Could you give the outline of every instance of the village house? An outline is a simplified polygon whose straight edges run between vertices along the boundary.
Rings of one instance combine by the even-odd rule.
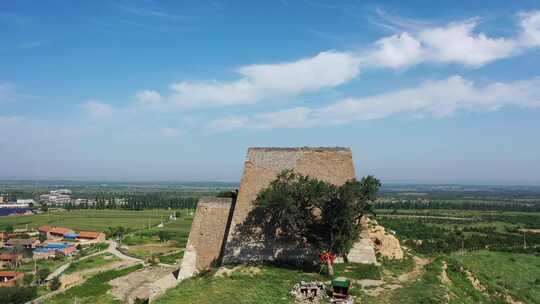
[[[20,253],[1,253],[0,256],[0,266],[2,267],[6,267],[19,265],[22,261],[24,256]]]
[[[69,256],[73,255],[76,251],[75,245],[67,243],[60,244],[44,244],[40,246],[37,249],[33,250],[33,260],[39,260],[53,258],[61,256]]]
[[[77,237],[78,240],[85,243],[97,243],[104,242],[106,238],[105,234],[101,232],[85,231],[80,231]]]
[[[15,286],[18,282],[22,281],[24,274],[23,272],[7,271],[0,271],[0,287],[11,287]]]
[[[38,230],[41,236],[45,237],[47,239],[62,240],[66,235],[69,239],[70,236],[75,234],[75,233],[72,229],[61,227],[52,227],[45,225],[40,227],[39,226]]]
[[[9,248],[15,248],[19,246],[25,249],[33,249],[40,244],[40,241],[36,239],[32,238],[25,239],[11,238],[5,242],[4,247]]]

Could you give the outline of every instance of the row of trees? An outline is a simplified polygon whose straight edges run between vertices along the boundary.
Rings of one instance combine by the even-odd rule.
[[[85,209],[117,209],[134,210],[157,209],[188,209],[186,208],[192,209],[196,208],[198,197],[184,197],[166,196],[158,194],[139,194],[137,195],[129,195],[120,199],[113,197],[108,197],[96,198],[94,203],[81,203],[77,205],[70,203],[64,205],[63,207],[68,210]]]
[[[495,226],[490,226],[481,227],[469,226],[464,227],[456,226],[450,226],[436,225],[422,221],[406,219],[388,218],[379,219],[379,223],[388,228],[399,232],[400,237],[408,247],[412,248],[420,253],[431,255],[454,252],[462,250],[489,249],[498,250],[529,246],[534,247],[540,244],[540,235],[534,234],[528,234],[524,237],[523,233],[517,230],[498,232]]]
[[[408,201],[390,202],[377,202],[375,207],[378,209],[410,209],[425,210],[436,209],[459,210],[493,211],[508,211],[531,212],[540,212],[540,204],[536,203],[522,203],[512,202],[490,201],[471,201],[449,200],[436,200],[427,202],[412,200],[406,200]]]

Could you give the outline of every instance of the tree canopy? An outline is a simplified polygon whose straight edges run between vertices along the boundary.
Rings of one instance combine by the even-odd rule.
[[[372,176],[363,177],[360,181],[352,179],[342,185],[338,186],[303,175],[286,169],[265,189],[260,192],[255,201],[256,222],[261,226],[266,236],[287,240],[308,243],[321,251],[328,251],[338,255],[345,256],[350,250],[354,241],[358,238],[360,227],[360,219],[371,210],[372,202],[376,199],[376,195],[381,184],[379,180]]]

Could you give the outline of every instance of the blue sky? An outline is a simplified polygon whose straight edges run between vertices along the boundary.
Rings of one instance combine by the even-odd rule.
[[[406,1],[291,1],[2,1],[0,5],[0,179],[46,179],[163,180],[185,181],[202,180],[239,181],[246,149],[251,146],[347,146],[352,147],[358,176],[373,174],[385,181],[451,183],[540,184],[540,4],[536,1]]]

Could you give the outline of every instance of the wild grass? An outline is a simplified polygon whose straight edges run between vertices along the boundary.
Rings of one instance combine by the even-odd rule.
[[[70,265],[65,271],[64,274],[68,274],[79,271],[95,268],[116,262],[121,260],[113,255],[106,253],[103,254],[101,254],[86,259],[73,262]]]
[[[98,304],[111,303],[121,303],[121,301],[116,301],[111,295],[107,294],[107,291],[112,288],[108,283],[110,281],[114,279],[128,274],[143,267],[139,264],[130,267],[118,270],[112,270],[100,273],[90,278],[82,284],[74,287],[59,295],[58,295],[47,301],[44,303],[59,304],[69,304],[74,303],[75,299],[79,303],[83,304],[86,303]]]
[[[479,252],[468,253],[462,256],[457,254],[452,256],[453,263],[463,267],[473,273],[488,290],[488,293],[492,295],[502,295],[507,294],[511,296],[515,299],[527,303],[540,303],[540,257],[535,255],[486,251],[477,251]]]

